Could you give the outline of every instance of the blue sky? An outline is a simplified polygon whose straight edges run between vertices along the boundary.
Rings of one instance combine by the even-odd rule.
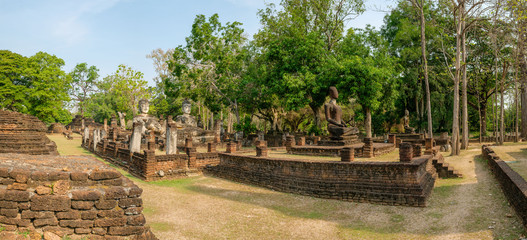
[[[236,21],[241,22],[249,39],[260,27],[257,11],[265,7],[264,0],[201,0],[194,1],[182,0],[0,0],[0,49],[6,49],[28,57],[39,51],[43,51],[64,59],[66,63],[64,70],[68,72],[78,63],[86,62],[90,65],[95,65],[100,71],[101,78],[116,71],[119,64],[124,64],[144,73],[144,77],[152,86],[155,73],[152,61],[145,56],[157,48],[168,49],[185,44],[185,38],[190,34],[191,26],[196,15],[201,14],[208,16],[218,12],[222,23]],[[395,0],[366,0],[367,12],[350,22],[349,26],[362,28],[368,24],[378,27],[382,26],[384,13],[376,9],[386,9],[390,5],[395,5]],[[265,0],[268,3],[279,3],[279,0]]]

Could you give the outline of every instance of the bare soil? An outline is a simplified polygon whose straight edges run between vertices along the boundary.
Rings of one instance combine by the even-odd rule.
[[[501,190],[482,159],[480,145],[472,145],[471,149],[463,151],[460,156],[446,157],[446,161],[460,171],[464,177],[460,179],[438,179],[429,200],[428,206],[424,208],[389,206],[321,199],[279,192],[229,181],[209,176],[204,176],[175,180],[151,182],[147,183],[127,175],[143,189],[144,211],[145,216],[154,233],[161,239],[518,239],[525,235],[521,222],[507,202]],[[61,154],[67,151],[62,148],[74,148],[80,144],[80,140],[72,140],[57,142]],[[86,154],[82,149],[78,154]]]

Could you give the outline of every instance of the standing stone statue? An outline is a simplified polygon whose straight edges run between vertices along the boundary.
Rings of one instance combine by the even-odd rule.
[[[348,127],[342,119],[342,109],[337,105],[336,100],[338,97],[338,93],[337,88],[333,86],[329,88],[329,94],[331,99],[330,102],[324,105],[325,112],[325,116],[328,123],[328,130],[332,139],[336,140],[340,140],[344,137],[358,134],[359,132],[358,128],[354,127]]]
[[[141,145],[142,133],[144,126],[144,122],[140,121],[138,121],[134,123],[133,127],[133,131],[129,144],[129,149],[131,153],[139,153],[141,149]]]
[[[84,128],[84,130],[83,143],[86,144],[89,137],[89,127],[88,127]]]
[[[126,113],[124,113],[118,112],[118,114],[119,116],[121,129],[125,130],[126,128],[126,123],[125,121]]]
[[[167,155],[172,154],[176,154],[177,150],[177,125],[174,121],[173,122],[171,117],[169,115],[169,117],[166,124],[166,153]]]
[[[97,149],[97,145],[100,139],[100,133],[98,129],[94,129],[93,132],[93,150],[95,153]]]

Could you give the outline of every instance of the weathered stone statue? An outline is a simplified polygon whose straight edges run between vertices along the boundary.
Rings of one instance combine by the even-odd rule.
[[[183,115],[177,116],[175,121],[181,126],[184,128],[187,127],[197,127],[197,122],[195,118],[195,117],[190,115],[191,109],[191,102],[186,99],[183,101],[182,108]]]
[[[405,134],[415,134],[415,128],[409,126],[410,122],[409,115],[409,111],[407,110],[405,110],[405,115],[403,119],[404,123],[404,126]]]
[[[143,127],[141,130],[142,135],[149,135],[151,131],[152,132],[157,133],[164,136],[165,130],[166,129],[163,129],[161,125],[156,118],[150,115],[148,115],[149,108],[149,104],[147,100],[143,99],[141,101],[140,99],[138,106],[140,114],[136,116],[133,118],[134,128],[136,127],[135,123],[138,122],[143,122]]]
[[[337,105],[336,100],[338,97],[338,93],[337,88],[333,86],[329,88],[329,94],[331,99],[330,102],[324,105],[325,112],[325,116],[328,123],[328,130],[332,140],[340,140],[344,139],[344,137],[358,134],[359,132],[358,128],[354,127],[348,127],[342,119],[342,109]]]
[[[126,128],[126,124],[125,119],[126,113],[124,113],[118,112],[118,114],[119,116],[121,129],[125,130]]]

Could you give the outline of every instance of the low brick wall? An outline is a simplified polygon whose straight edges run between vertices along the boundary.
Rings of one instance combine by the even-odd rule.
[[[527,227],[527,183],[525,179],[512,169],[502,160],[499,157],[490,147],[483,145],[482,148],[482,153],[484,157],[487,161],[488,165],[496,178],[500,184],[503,191],[509,202],[513,207],[518,215],[522,219],[525,230]]]
[[[340,152],[343,148],[348,146],[325,146],[307,145],[302,146],[295,146],[291,147],[289,152],[292,154],[302,155],[319,156],[340,156]],[[391,152],[395,150],[395,145],[387,143],[373,143],[374,157],[380,156]],[[363,149],[364,143],[357,143],[359,144],[354,144],[349,147],[354,148],[356,158],[357,157],[363,157]]]
[[[71,235],[77,235],[86,239],[156,239],[145,224],[145,219],[142,213],[142,189],[118,172],[90,157],[47,157],[16,154],[12,155],[0,155],[0,211],[0,223],[6,231],[19,231],[52,232],[60,236]]]
[[[83,147],[110,162],[122,168],[131,174],[146,181],[185,177],[192,174],[199,174],[206,166],[219,164],[219,160],[218,153],[214,152],[208,153],[198,153],[190,151],[185,154],[155,155],[154,151],[145,150],[141,153],[135,153],[131,154],[126,144],[123,144],[105,139],[97,144],[97,148],[94,153],[93,146],[88,148],[89,140],[87,145]]]
[[[433,187],[437,174],[432,164],[432,155],[427,155],[414,159],[411,163],[388,162],[341,162],[309,161],[269,158],[220,153],[220,164],[214,167],[210,167],[206,170],[216,176],[244,183],[257,185],[275,190],[323,198],[393,205],[400,205],[424,207]]]

